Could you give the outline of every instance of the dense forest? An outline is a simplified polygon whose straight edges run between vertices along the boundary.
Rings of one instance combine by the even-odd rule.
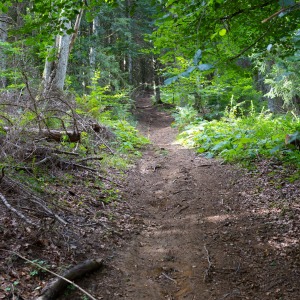
[[[0,4],[0,188],[1,206],[5,212],[0,217],[1,257],[10,256],[10,260],[23,259],[15,268],[20,275],[23,271],[41,287],[45,270],[38,268],[52,269],[45,259],[35,258],[34,251],[40,247],[59,253],[66,249],[72,252],[73,238],[83,234],[80,225],[64,234],[65,228],[71,223],[81,224],[87,220],[86,213],[94,210],[93,206],[107,207],[121,198],[122,183],[130,167],[142,155],[142,151],[151,141],[138,132],[135,112],[142,97],[151,97],[151,105],[172,115],[174,127],[178,130],[177,142],[207,159],[216,158],[223,162],[240,164],[249,170],[255,170],[260,163],[266,163],[281,186],[283,181],[291,183],[299,182],[300,152],[300,2],[293,0],[236,1],[220,0],[44,0],[2,0]],[[30,298],[24,281],[11,274],[0,278],[0,299],[23,299],[16,291],[20,290]],[[112,214],[102,211],[100,216],[111,221]],[[24,258],[20,253],[29,253],[30,259],[24,267]],[[11,263],[7,261],[0,266],[4,274]],[[51,232],[54,241],[46,241],[47,232]],[[36,242],[31,244],[33,232],[38,232]],[[69,254],[56,261],[67,263]]]

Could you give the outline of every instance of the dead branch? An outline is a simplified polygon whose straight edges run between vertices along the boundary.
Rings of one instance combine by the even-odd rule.
[[[36,135],[47,139],[57,141],[55,142],[60,142],[62,141],[64,136],[67,136],[69,142],[76,142],[80,141],[81,137],[81,134],[77,132],[71,131],[60,131],[56,130],[42,129],[31,128],[29,129],[25,129],[24,131],[29,134],[36,134]],[[8,127],[3,127],[4,131],[8,132],[12,128]]]
[[[88,157],[81,159],[77,160],[78,164],[80,162],[83,162],[91,160],[103,160],[103,157],[97,156],[90,156],[92,157]]]
[[[47,300],[56,299],[57,295],[58,295],[67,287],[68,283],[73,285],[81,291],[91,299],[96,300],[93,296],[73,282],[73,280],[86,274],[95,271],[101,267],[103,267],[103,259],[96,259],[94,260],[87,260],[81,263],[66,271],[62,276],[50,271],[43,267],[41,268],[54,275],[58,278],[48,284],[44,289],[41,296],[35,299],[38,300]]]
[[[103,266],[103,259],[99,259],[87,260],[66,271],[64,275],[60,275],[30,260],[16,252],[12,251],[8,251],[3,249],[0,249],[14,254],[29,263],[57,277],[58,278],[54,280],[47,285],[42,292],[42,295],[35,299],[38,300],[47,300],[56,299],[57,295],[62,292],[62,291],[68,284],[72,284],[74,286],[86,295],[93,300],[98,300],[90,294],[72,281],[73,280],[86,274],[94,271],[98,269]]]
[[[38,225],[34,223],[34,222],[29,219],[24,215],[9,204],[5,197],[0,192],[0,197],[5,206],[10,210],[17,215],[27,223],[33,226],[37,226]]]
[[[96,136],[101,142],[111,153],[111,154],[115,155],[115,153],[99,134],[97,129],[93,128],[93,125],[92,127],[94,131]],[[81,124],[85,130],[86,132],[87,130],[86,126],[82,125],[86,122],[85,121],[81,116],[78,116],[81,120],[83,124]]]
[[[208,249],[207,249],[206,245],[204,245],[204,249],[206,253],[206,258],[208,262],[208,267],[205,271],[204,278],[204,282],[209,282],[211,279],[211,270],[213,266],[211,260],[210,256],[209,255]]]
[[[162,275],[169,280],[173,282],[177,285],[177,281],[169,276],[163,272],[162,271]]]
[[[6,176],[4,180],[8,183],[6,184],[17,186],[23,193],[28,195],[29,197],[30,195],[30,201],[36,204],[42,208],[43,208],[44,211],[48,213],[48,215],[53,217],[57,219],[60,222],[65,225],[69,224],[68,223],[58,215],[48,208],[44,202],[43,204],[43,200],[38,197],[32,192],[26,186],[19,182],[17,182],[11,178]]]
[[[26,149],[26,151],[31,153],[31,155],[38,155],[42,156],[46,154],[46,155],[57,154],[64,154],[74,156],[79,156],[79,154],[75,152],[71,152],[65,151],[59,149],[44,147],[37,147],[34,149]]]
[[[267,18],[263,20],[262,19],[262,23],[265,23],[269,21],[280,14],[280,13],[284,12],[288,11],[286,12],[291,12],[291,11],[300,9],[300,3],[298,2],[296,3],[295,4],[290,6],[284,7]]]

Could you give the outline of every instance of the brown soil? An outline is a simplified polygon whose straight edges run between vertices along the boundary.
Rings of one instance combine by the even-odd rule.
[[[252,174],[241,169],[198,156],[192,150],[186,149],[175,143],[177,131],[170,126],[173,120],[167,113],[151,105],[149,97],[138,100],[136,116],[139,122],[139,130],[151,139],[152,145],[145,149],[143,156],[128,173],[121,201],[104,208],[94,208],[94,212],[99,209],[93,218],[101,217],[94,227],[79,227],[83,231],[73,251],[69,246],[68,250],[52,246],[58,264],[77,263],[86,258],[99,257],[105,258],[105,269],[85,277],[79,284],[98,299],[111,300],[122,299],[135,300],[186,299],[191,300],[276,299],[289,300],[300,299],[300,270],[299,225],[300,199],[299,182],[289,183],[273,175],[274,168],[281,168],[269,162],[262,162]],[[71,293],[65,293],[60,299],[88,299],[76,291]],[[27,250],[27,255],[36,257],[38,249]],[[46,254],[54,261],[50,250]],[[0,280],[8,279],[4,273]],[[93,208],[88,208],[92,218]],[[81,222],[89,218],[88,214]],[[71,189],[76,191],[75,184]]]
[[[177,133],[176,129],[170,127],[172,119],[169,115],[150,105],[149,99],[145,98],[138,103],[137,116],[141,133],[149,137],[154,145],[147,149],[135,168],[130,171],[127,181],[126,200],[134,215],[135,231],[131,231],[131,237],[115,253],[104,273],[93,279],[93,292],[102,299],[158,300],[163,299],[198,299],[230,300],[237,299],[300,299],[299,202],[299,190],[293,186],[285,185],[279,193],[272,184],[260,179],[264,174],[259,174],[252,178],[242,170],[221,164],[220,162],[199,157],[191,150],[185,149],[174,143]],[[289,215],[283,214],[281,205],[288,205]],[[91,287],[91,280],[87,286]]]

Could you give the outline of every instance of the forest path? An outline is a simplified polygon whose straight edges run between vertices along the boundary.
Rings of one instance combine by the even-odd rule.
[[[195,156],[194,152],[174,143],[177,135],[177,130],[171,127],[172,118],[167,114],[150,105],[150,98],[142,98],[137,105],[137,118],[139,122],[139,130],[151,140],[153,146],[147,150],[134,171],[130,175],[128,182],[128,190],[132,192],[131,204],[138,208],[143,219],[139,219],[143,228],[138,236],[128,244],[119,257],[118,265],[127,282],[123,296],[127,299],[213,299],[221,293],[236,293],[224,285],[224,292],[219,285],[218,292],[206,284],[211,278],[216,261],[222,261],[229,268],[235,271],[240,263],[240,258],[236,257],[234,261],[226,261],[223,245],[218,246],[214,241],[213,232],[226,220],[232,219],[223,196],[230,197],[228,190],[232,192],[230,170],[214,161]]]
[[[168,114],[151,105],[149,97],[138,100],[136,116],[139,122],[139,130],[151,139],[152,145],[147,148],[136,166],[129,171],[124,198],[133,215],[124,216],[132,221],[135,227],[131,232],[129,239],[116,249],[105,272],[93,279],[93,291],[100,299],[111,300],[121,299],[134,300],[184,300],[283,299],[300,299],[299,274],[300,256],[296,255],[298,248],[289,247],[297,237],[297,230],[293,237],[289,234],[289,241],[283,237],[285,231],[291,233],[291,226],[298,228],[296,223],[283,224],[279,211],[269,208],[266,196],[256,180],[251,184],[252,179],[239,169],[197,156],[194,152],[174,143],[178,131],[170,126],[173,120]]]

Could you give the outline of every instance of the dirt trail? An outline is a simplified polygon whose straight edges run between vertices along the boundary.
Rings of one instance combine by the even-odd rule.
[[[139,105],[139,111],[138,116],[141,132],[149,137],[154,147],[145,153],[136,170],[136,174],[131,174],[131,189],[135,191],[133,200],[143,214],[143,229],[138,237],[129,244],[127,248],[120,257],[119,265],[121,270],[128,281],[124,295],[125,299],[202,299],[209,298],[212,293],[206,282],[210,281],[213,270],[212,260],[210,231],[218,226],[218,221],[228,218],[226,208],[222,200],[222,194],[225,193],[229,184],[227,170],[212,161],[197,157],[193,152],[174,144],[177,131],[170,127],[172,120],[167,114],[149,106],[149,101],[145,99]],[[234,268],[238,267],[238,262],[234,262],[230,267]]]
[[[130,171],[127,183],[127,200],[133,214],[132,221],[135,225],[136,233],[121,248],[116,250],[109,267],[94,284],[94,293],[101,295],[100,299],[157,300],[164,299],[213,300],[252,299],[300,299],[299,281],[300,263],[299,247],[286,247],[284,251],[278,247],[283,240],[272,238],[279,232],[289,231],[285,225],[278,226],[278,213],[273,213],[266,208],[255,203],[255,194],[251,194],[252,186],[241,187],[246,181],[240,182],[244,175],[240,170],[195,155],[192,151],[175,144],[176,129],[170,127],[172,120],[170,116],[151,106],[148,97],[138,101],[137,116],[141,132],[150,138],[153,144],[146,151],[136,167]],[[295,218],[292,226],[299,226],[299,218]]]

